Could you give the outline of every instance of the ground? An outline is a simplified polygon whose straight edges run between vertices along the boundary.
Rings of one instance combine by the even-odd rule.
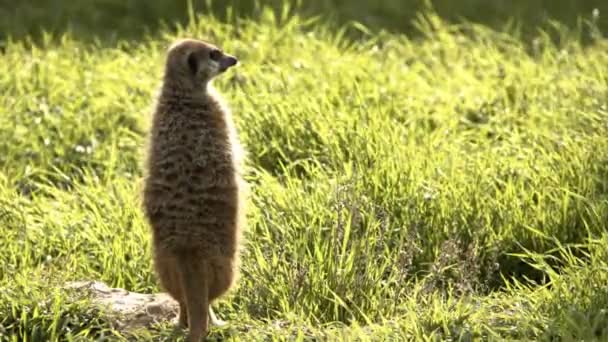
[[[477,24],[448,22],[431,10],[419,13],[416,34],[372,30],[355,23],[342,30],[329,24],[266,9],[249,19],[221,20],[209,14],[192,14],[183,26],[164,28],[136,39],[89,40],[69,33],[4,40],[0,57],[0,340],[77,340],[81,337],[122,339],[130,337],[113,328],[110,321],[84,298],[63,288],[66,281],[97,280],[144,294],[160,291],[151,264],[149,230],[141,211],[142,160],[153,98],[160,83],[164,51],[175,38],[187,36],[211,40],[240,59],[240,65],[217,80],[216,85],[231,106],[241,139],[248,151],[247,180],[251,184],[241,277],[235,291],[215,304],[216,312],[231,325],[211,330],[211,339],[238,340],[503,340],[608,340],[608,71],[608,42],[591,20],[583,30],[562,25],[528,39]],[[170,321],[137,333],[137,338],[157,340],[174,336]]]

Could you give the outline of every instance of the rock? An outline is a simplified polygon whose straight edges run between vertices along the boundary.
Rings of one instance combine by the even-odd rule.
[[[156,323],[164,321],[174,321],[178,315],[179,305],[169,295],[164,293],[148,294],[137,293],[118,288],[112,288],[102,282],[94,281],[79,281],[66,284],[66,289],[71,289],[81,294],[96,304],[104,308],[116,329],[123,331],[128,331],[136,329],[149,327]]]

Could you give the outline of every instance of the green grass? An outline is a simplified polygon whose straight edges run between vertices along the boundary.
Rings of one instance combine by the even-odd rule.
[[[159,291],[151,263],[149,233],[139,204],[145,135],[167,45],[176,37],[191,36],[212,40],[240,58],[242,64],[215,82],[231,105],[243,143],[249,151],[247,178],[251,185],[241,279],[234,291],[215,305],[220,316],[232,322],[229,328],[212,330],[211,338],[242,340],[466,340],[481,339],[608,340],[608,138],[608,42],[598,36],[583,45],[580,32],[558,26],[559,44],[541,33],[531,46],[510,35],[472,24],[454,26],[431,12],[417,22],[420,36],[414,40],[400,34],[366,33],[355,42],[321,22],[311,23],[298,16],[278,18],[266,9],[255,21],[240,19],[230,26],[207,14],[174,31],[164,29],[142,40],[107,46],[63,36],[33,44],[17,38],[7,43],[0,59],[0,340],[77,340],[81,338],[120,337],[98,309],[62,290],[66,280],[96,279],[137,292]],[[169,338],[172,328],[168,322],[139,335],[143,339]]]

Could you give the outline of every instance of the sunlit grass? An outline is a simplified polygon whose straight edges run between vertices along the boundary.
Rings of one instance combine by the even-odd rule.
[[[95,46],[65,37],[32,46],[18,41],[9,43],[0,58],[0,335],[9,340],[39,340],[118,335],[100,313],[84,301],[73,302],[61,287],[67,280],[96,279],[139,292],[159,291],[150,260],[149,232],[140,208],[143,145],[153,97],[160,80],[164,49],[175,37],[190,36],[211,40],[240,58],[241,65],[216,82],[232,107],[242,140],[249,152],[247,177],[252,186],[241,279],[236,289],[216,305],[221,316],[233,322],[229,328],[212,331],[212,337],[254,340],[353,339],[369,340],[426,339],[548,339],[555,336],[580,340],[608,337],[608,266],[606,224],[608,217],[608,45],[603,39],[583,47],[574,32],[564,31],[559,47],[541,35],[532,49],[507,35],[476,26],[452,27],[430,14],[418,23],[424,38],[411,40],[397,34],[365,34],[361,41],[349,41],[322,24],[306,22],[298,17],[280,20],[267,10],[259,22],[242,21],[236,26],[224,25],[209,16],[197,17],[187,28],[116,47]],[[169,323],[144,334],[143,338],[167,337]]]

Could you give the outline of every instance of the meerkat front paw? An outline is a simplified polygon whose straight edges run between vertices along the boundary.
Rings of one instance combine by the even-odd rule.
[[[225,325],[229,324],[225,321],[218,318],[211,307],[209,307],[209,316],[211,325],[219,327],[227,326]]]

